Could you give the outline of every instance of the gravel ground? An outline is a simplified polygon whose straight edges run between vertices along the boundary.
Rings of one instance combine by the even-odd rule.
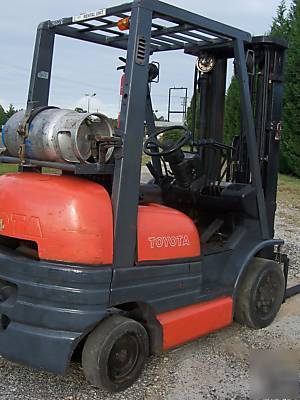
[[[295,215],[299,216],[300,212],[298,207],[294,207],[286,208],[282,209],[279,202],[279,206],[276,218],[275,228],[277,237],[284,239],[285,243],[282,250],[287,253],[290,259],[289,277],[291,281],[300,280],[300,227],[299,223],[295,224],[290,223],[294,220]]]
[[[149,361],[145,371],[139,381],[132,387],[120,394],[110,395],[99,390],[86,383],[79,365],[73,363],[68,374],[62,377],[41,371],[37,371],[5,360],[0,357],[0,399],[14,400],[18,399],[27,400],[91,400],[95,399],[128,400],[188,400],[215,399],[227,400],[231,399],[240,400],[249,399],[249,359],[254,350],[272,350],[287,349],[300,356],[300,296],[296,296],[288,301],[283,305],[277,318],[271,326],[263,330],[255,331],[242,327],[235,323],[231,326],[223,330],[209,335],[158,357],[152,357]],[[278,215],[276,223],[276,235],[286,240],[285,248],[291,258],[290,281],[299,281],[300,275],[300,226],[293,226],[288,222],[299,209],[291,207],[282,211],[279,203]]]

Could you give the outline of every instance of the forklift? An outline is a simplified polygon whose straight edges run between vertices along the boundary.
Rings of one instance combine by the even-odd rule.
[[[253,329],[265,328],[272,323],[285,297],[288,272],[288,257],[281,252],[282,240],[274,238],[274,231],[283,91],[283,71],[286,42],[267,37],[253,37],[246,32],[157,0],[136,0],[132,2],[79,15],[41,23],[38,27],[26,110],[17,112],[3,128],[2,137],[6,151],[0,156],[0,163],[18,164],[18,172],[0,176],[0,355],[10,360],[57,373],[64,373],[72,360],[80,355],[84,374],[91,384],[113,392],[122,391],[134,383],[140,375],[149,354],[157,354],[227,326],[234,320]],[[115,48],[117,56],[124,53],[119,126],[115,130],[106,116],[98,113],[80,113],[48,105],[54,42],[57,35]],[[149,86],[160,75],[158,65],[151,57],[166,51],[195,58],[192,127],[184,125],[156,129]],[[223,130],[227,67],[233,58],[240,90],[241,130],[236,132],[232,144],[224,143]],[[153,178],[147,183],[140,183],[142,153],[151,157],[147,166]],[[167,131],[177,128],[181,133],[178,139],[165,139]]]

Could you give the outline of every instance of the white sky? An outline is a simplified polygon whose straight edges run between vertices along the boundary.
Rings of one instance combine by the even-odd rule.
[[[3,2],[1,9],[0,38],[0,103],[6,108],[11,102],[18,108],[24,108],[26,104],[28,85],[33,52],[36,28],[39,22],[50,19],[52,20],[67,16],[77,15],[85,11],[92,11],[122,3],[122,0],[53,0],[49,1],[35,0],[16,0]],[[79,106],[86,108],[87,99],[83,94],[96,92],[97,96],[91,100],[91,111],[99,110],[115,118],[119,105],[119,88],[120,72],[115,70],[119,64],[118,57],[125,54],[121,51],[65,38],[57,37],[55,48],[50,104],[66,108],[72,108]],[[264,34],[268,29],[275,14],[279,0],[210,0],[177,0],[170,3],[200,14],[243,29],[255,35]],[[160,83],[152,86],[154,108],[161,115],[166,115],[168,95],[168,88],[173,86],[188,87],[190,97],[191,91],[195,58],[179,52],[168,53],[154,55],[152,59],[161,62],[161,72]]]

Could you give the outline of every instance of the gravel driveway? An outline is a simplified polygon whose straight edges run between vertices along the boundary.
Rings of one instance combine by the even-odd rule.
[[[247,399],[249,395],[249,357],[253,351],[262,349],[269,350],[287,349],[300,354],[300,294],[284,303],[274,323],[266,329],[255,331],[242,327],[235,323],[231,326],[221,331],[212,334],[160,356],[151,358],[141,379],[132,387],[123,393],[114,395],[110,395],[92,387],[86,383],[79,365],[74,364],[66,376],[56,376],[50,373],[34,370],[5,360],[0,357],[0,399],[63,400],[124,399],[129,400],[140,399],[158,400],[165,399],[169,400],[234,399]],[[300,227],[287,223],[293,216],[294,208],[282,211],[279,204],[276,232],[277,236],[287,240],[286,248],[291,259],[290,281],[300,281],[300,247],[299,243],[300,233]]]

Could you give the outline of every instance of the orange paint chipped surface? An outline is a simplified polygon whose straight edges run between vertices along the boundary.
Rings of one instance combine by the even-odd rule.
[[[112,264],[113,244],[113,225],[111,201],[109,195],[102,186],[93,182],[76,177],[50,175],[34,173],[16,173],[0,176],[0,234],[6,236],[33,241],[38,245],[40,259],[90,264]]]
[[[37,242],[40,259],[96,265],[101,264],[111,264],[113,259],[113,217],[111,200],[105,189],[100,185],[94,182],[74,176],[62,176],[27,172],[25,173],[10,173],[0,177],[0,235]],[[146,206],[139,206],[137,232],[138,244],[138,261],[144,261],[177,259],[195,257],[200,255],[200,241],[198,232],[192,220],[184,214],[174,209],[156,204],[150,204]]]

